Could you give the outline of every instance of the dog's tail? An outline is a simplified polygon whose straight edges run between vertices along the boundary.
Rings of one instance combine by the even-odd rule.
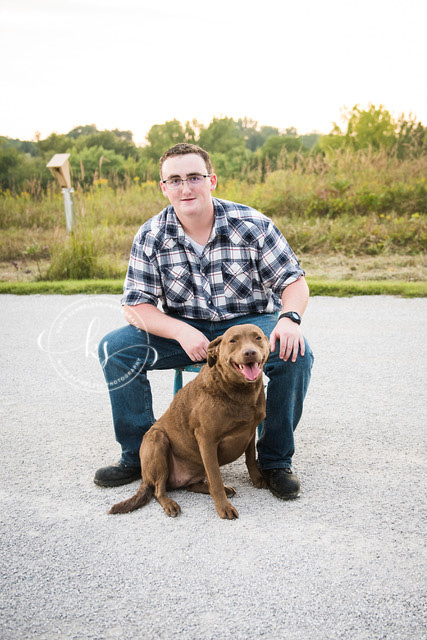
[[[113,505],[109,512],[109,514],[127,513],[133,511],[146,505],[149,503],[153,495],[154,490],[153,487],[143,482],[142,482],[138,490],[135,495],[130,498],[126,500]]]

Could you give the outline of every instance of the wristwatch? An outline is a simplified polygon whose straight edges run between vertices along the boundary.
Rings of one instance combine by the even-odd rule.
[[[301,317],[297,312],[293,311],[288,311],[290,312],[285,312],[279,315],[278,321],[279,320],[284,317],[291,319],[291,320],[299,325],[301,324]]]

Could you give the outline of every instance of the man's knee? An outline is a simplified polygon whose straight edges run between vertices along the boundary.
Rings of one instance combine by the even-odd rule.
[[[134,359],[138,356],[138,361],[142,358],[147,359],[146,349],[147,345],[146,334],[132,325],[128,325],[112,331],[102,338],[98,346],[98,355],[102,367],[105,368],[108,363],[112,361],[118,362],[123,360],[127,362]]]
[[[98,357],[101,364],[102,366],[108,358],[108,345],[110,340],[110,336],[115,332],[110,332],[110,333],[103,337],[100,341],[98,345]]]
[[[124,330],[128,327],[124,327],[110,332],[100,340],[98,347],[98,355],[102,366],[111,358],[113,354],[118,353],[128,344],[128,340]]]

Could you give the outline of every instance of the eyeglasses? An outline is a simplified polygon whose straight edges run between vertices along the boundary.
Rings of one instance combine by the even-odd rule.
[[[167,179],[162,181],[162,183],[167,185],[171,190],[175,190],[181,188],[184,182],[188,182],[189,186],[197,186],[201,184],[202,180],[208,177],[211,177],[212,174],[196,174],[189,177],[185,179],[179,178],[173,178]]]

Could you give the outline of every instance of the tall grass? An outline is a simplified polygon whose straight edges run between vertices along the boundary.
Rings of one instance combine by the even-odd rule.
[[[293,169],[280,169],[268,175],[264,181],[251,184],[238,180],[228,181],[223,185],[219,185],[217,193],[221,196],[239,202],[245,202],[271,216],[280,215],[309,217],[326,215],[331,216],[347,213],[359,215],[366,215],[370,213],[389,213],[393,211],[400,214],[427,213],[427,157],[419,159],[400,161],[381,153],[374,155],[365,152],[351,153],[347,151],[335,155],[329,162],[326,158],[316,160],[310,157],[302,157]]]
[[[427,158],[402,161],[380,154],[342,152],[328,158],[301,157],[291,168],[282,168],[267,175],[263,182],[251,182],[244,179],[226,181],[218,185],[216,196],[251,205],[269,215],[281,230],[297,254],[322,254],[371,255],[416,254],[426,250],[427,190],[425,179],[427,172]],[[24,192],[20,195],[0,194],[0,227],[3,231],[0,246],[0,261],[10,261],[23,259],[44,261],[38,277],[52,280],[69,279],[123,277],[133,237],[140,225],[168,204],[156,182],[132,184],[126,189],[113,189],[100,181],[89,192],[76,191],[74,197],[76,224],[70,235],[65,230],[62,194],[53,188],[36,200]]]

